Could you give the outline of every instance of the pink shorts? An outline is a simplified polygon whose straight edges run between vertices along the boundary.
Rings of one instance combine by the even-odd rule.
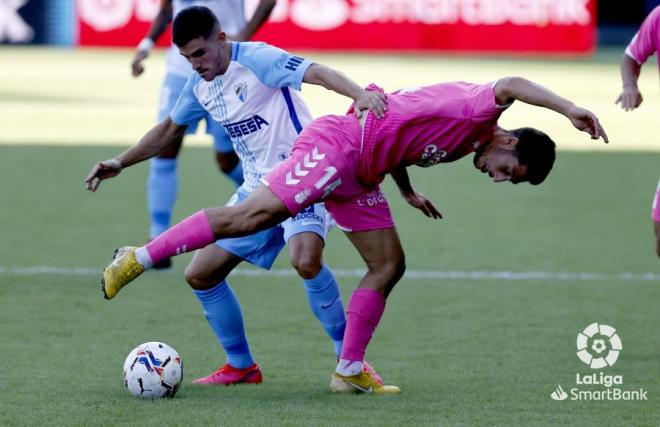
[[[362,129],[354,116],[325,116],[315,121],[304,129],[295,142],[290,157],[269,173],[262,181],[282,201],[293,217],[307,206],[323,201],[339,227],[345,231],[354,232],[391,228],[395,225],[387,200],[378,186],[366,186],[359,182],[357,175]]]

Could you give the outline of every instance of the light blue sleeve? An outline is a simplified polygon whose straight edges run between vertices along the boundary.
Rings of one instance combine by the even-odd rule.
[[[250,69],[263,84],[270,87],[285,87],[289,86],[297,90],[301,89],[304,75],[307,69],[313,62],[262,42],[244,42],[242,43],[233,43],[232,48],[232,60],[236,61],[242,65]]]
[[[206,115],[207,112],[199,102],[193,91],[195,84],[199,79],[197,74],[193,73],[188,79],[174,107],[170,113],[171,120],[178,125],[191,125],[195,124]]]

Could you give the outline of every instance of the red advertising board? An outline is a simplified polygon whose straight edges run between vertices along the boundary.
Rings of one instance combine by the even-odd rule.
[[[76,0],[76,8],[78,36],[78,45],[85,46],[136,46],[142,38],[146,35],[151,23],[159,9],[161,0]],[[169,30],[158,41],[158,46],[169,46],[171,38]]]
[[[270,20],[259,32],[256,38],[284,48],[293,49],[310,49],[395,51],[410,50],[536,53],[586,53],[594,48],[596,40],[596,0],[279,0]],[[147,31],[149,23],[158,10],[159,0],[77,0],[79,21],[79,40],[81,45],[136,45]],[[246,10],[249,15],[259,0],[246,0]],[[166,44],[170,35],[166,35],[161,42]]]

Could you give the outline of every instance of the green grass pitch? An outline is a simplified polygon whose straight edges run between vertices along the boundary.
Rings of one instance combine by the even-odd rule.
[[[100,273],[117,245],[144,242],[148,226],[145,197],[146,164],[131,168],[93,194],[84,191],[83,180],[94,161],[110,157],[141,136],[152,124],[163,67],[160,53],[147,64],[147,75],[136,81],[129,77],[130,51],[70,51],[0,48],[0,73],[0,359],[0,425],[504,425],[656,425],[660,416],[660,310],[660,263],[654,252],[649,208],[658,177],[657,120],[660,115],[655,64],[644,70],[642,85],[645,101],[641,110],[627,115],[612,104],[619,88],[616,53],[582,61],[495,60],[454,57],[408,57],[307,55],[337,67],[361,82],[380,81],[387,89],[454,79],[485,81],[512,74],[530,77],[596,111],[613,141],[608,148],[572,130],[567,121],[550,113],[516,105],[503,119],[503,126],[533,125],[548,131],[561,147],[555,170],[542,186],[493,184],[467,161],[412,171],[413,184],[436,202],[446,219],[433,222],[403,203],[389,179],[385,184],[406,253],[409,272],[396,287],[366,357],[388,381],[402,387],[399,396],[332,396],[327,389],[335,362],[329,341],[308,309],[300,280],[291,275],[237,275],[230,280],[242,304],[252,351],[265,372],[263,385],[205,388],[190,386],[190,379],[210,373],[224,359],[182,274],[190,255],[178,257],[171,272],[149,272],[110,301],[103,301],[99,287]],[[567,391],[575,386],[575,376],[593,372],[575,356],[577,333],[594,321],[615,326],[624,346],[616,365],[602,372],[624,376],[622,390],[647,389],[649,401],[553,401],[549,395],[559,384]],[[136,344],[153,340],[165,341],[179,351],[185,364],[184,384],[176,398],[154,401],[134,399],[124,388],[121,378],[123,359]],[[216,173],[207,139],[198,135],[180,156],[180,190],[174,218],[180,219],[202,207],[222,204],[231,194],[231,186]],[[338,272],[345,301],[354,287],[362,262],[340,231],[331,232],[324,260]],[[345,110],[346,101],[323,90],[303,89],[315,115]],[[273,268],[292,272],[284,253]]]

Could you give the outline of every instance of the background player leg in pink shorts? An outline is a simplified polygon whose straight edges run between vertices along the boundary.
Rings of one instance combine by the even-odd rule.
[[[660,258],[660,183],[659,181],[654,200],[652,210],[652,217],[654,224],[654,228],[656,239],[656,253]]]

